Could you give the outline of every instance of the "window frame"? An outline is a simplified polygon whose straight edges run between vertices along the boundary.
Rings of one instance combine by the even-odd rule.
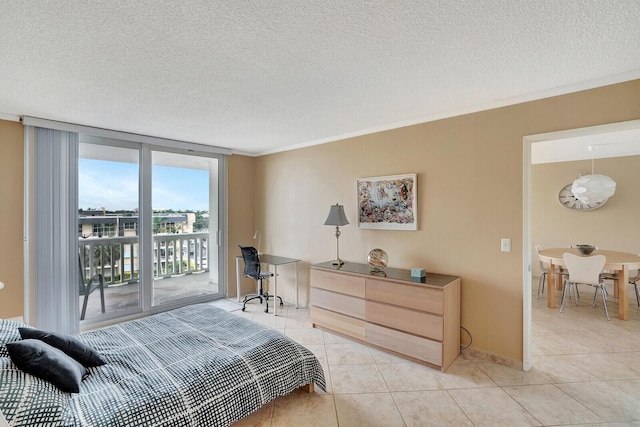
[[[227,258],[226,231],[227,214],[226,195],[227,190],[226,175],[227,157],[232,151],[223,148],[121,132],[47,120],[25,116],[23,122],[25,129],[25,241],[24,250],[25,304],[24,317],[26,322],[38,326],[38,320],[47,318],[38,312],[43,304],[38,304],[39,293],[35,277],[43,275],[39,268],[34,249],[37,245],[35,229],[37,214],[34,201],[35,193],[34,188],[38,172],[34,159],[36,151],[34,148],[36,127],[86,136],[95,139],[90,143],[96,143],[101,140],[108,145],[121,146],[128,148],[137,147],[140,151],[140,221],[138,227],[142,239],[151,241],[152,219],[143,220],[147,210],[151,215],[151,151],[161,151],[217,158],[217,231],[211,231],[210,244],[215,244],[218,249],[217,269],[219,285],[219,292],[203,300],[226,297],[227,277],[226,262]],[[92,327],[100,326],[171,309],[198,302],[198,299],[187,298],[174,304],[151,306],[151,292],[145,291],[141,300],[141,311],[128,316],[96,321],[95,323],[87,322]],[[65,314],[58,324],[50,328],[61,332],[76,333],[79,328],[79,310],[72,310],[77,304],[77,290],[69,297],[71,314]],[[69,187],[62,190],[71,195],[68,208],[75,210],[75,226],[65,228],[77,241],[77,234],[81,226],[77,220],[77,203],[78,188],[77,180],[71,179]],[[62,276],[68,283],[77,283],[77,273],[77,256],[70,250],[64,263]],[[66,154],[62,153],[62,164],[75,165],[75,170],[69,171],[70,176],[77,176],[78,164],[78,150],[76,145],[75,151],[64,158]],[[151,250],[145,250],[139,263],[145,262],[152,265]],[[139,288],[141,293],[146,284],[142,284]],[[55,283],[55,276],[47,279]],[[119,234],[119,229],[112,232]]]

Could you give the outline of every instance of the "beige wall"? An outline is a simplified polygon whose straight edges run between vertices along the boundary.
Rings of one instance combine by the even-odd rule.
[[[640,119],[640,80],[374,134],[323,145],[255,158],[231,155],[228,165],[228,193],[229,295],[235,295],[235,255],[239,254],[237,244],[253,243],[254,230],[261,230],[263,251],[302,259],[299,276],[301,301],[306,304],[310,264],[332,259],[336,253],[332,227],[323,226],[330,205],[337,202],[344,204],[350,224],[342,228],[340,243],[342,259],[364,263],[370,248],[379,247],[388,251],[390,267],[424,267],[433,272],[461,275],[462,279],[462,323],[473,335],[473,348],[516,360],[522,359],[522,137],[528,135],[636,119]],[[5,317],[22,314],[22,128],[20,124],[0,121],[0,135],[2,143],[2,224],[16,224],[7,228],[0,265],[0,279],[8,284],[0,293],[0,316]],[[394,231],[360,230],[355,225],[355,178],[402,173],[418,173],[419,231]],[[280,268],[279,289],[288,301],[293,301],[292,269]],[[500,253],[500,237],[513,238],[513,253]],[[253,288],[253,283],[244,281],[243,293]]]
[[[227,179],[229,191],[227,195],[228,209],[228,235],[228,257],[227,261],[228,277],[227,297],[237,297],[236,282],[235,257],[240,255],[239,244],[257,246],[258,242],[253,240],[255,229],[255,205],[254,201],[255,197],[254,181],[255,177],[254,171],[256,158],[237,155],[228,156]],[[248,279],[241,279],[241,295],[255,291],[255,281]],[[240,261],[240,269],[245,265]]]
[[[640,254],[640,197],[636,187],[640,180],[640,156],[623,157],[595,160],[595,171],[612,177],[616,182],[616,193],[599,209],[581,212],[565,208],[558,203],[557,196],[559,190],[576,179],[579,171],[591,171],[591,160],[532,165],[532,245],[538,244],[542,247],[566,247],[578,244],[594,244],[600,248]],[[533,265],[535,276],[539,275],[539,266],[537,262]]]
[[[462,276],[462,324],[473,334],[473,348],[516,360],[522,360],[522,182],[523,136],[528,135],[629,120],[640,118],[640,80],[632,82],[441,120],[318,146],[265,156],[257,159],[254,183],[256,187],[255,226],[264,232],[263,247],[266,252],[300,258],[304,261],[299,278],[302,298],[305,302],[309,279],[308,264],[334,259],[335,241],[332,228],[323,225],[330,205],[337,202],[344,204],[350,224],[342,228],[340,256],[347,261],[365,262],[368,251],[378,246],[388,252],[390,267],[424,267],[433,272]],[[355,180],[360,177],[379,176],[404,173],[418,173],[419,231],[392,231],[364,230],[356,228]],[[293,287],[285,284],[287,277],[284,273],[278,287],[289,301],[293,298]],[[501,237],[512,238],[513,252],[500,253]]]
[[[2,237],[3,242],[0,246],[0,281],[5,282],[5,288],[0,291],[0,317],[6,318],[22,316],[23,312],[23,227],[23,127],[21,123],[0,120],[0,147],[2,155],[0,155],[0,222],[3,226]]]

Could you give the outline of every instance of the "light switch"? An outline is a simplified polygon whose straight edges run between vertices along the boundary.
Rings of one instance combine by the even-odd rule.
[[[501,241],[501,251],[504,252],[511,252],[511,239],[509,238],[502,238]]]

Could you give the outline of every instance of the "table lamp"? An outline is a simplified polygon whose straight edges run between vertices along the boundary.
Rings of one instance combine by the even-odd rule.
[[[336,258],[331,264],[339,266],[345,263],[339,258],[339,237],[341,233],[339,227],[349,224],[345,214],[343,205],[336,204],[330,207],[330,211],[324,225],[328,225],[335,226],[336,248]]]
[[[259,231],[255,231],[255,232],[253,236],[254,241],[257,237],[258,239],[258,244],[256,249],[259,255],[261,254],[260,250],[261,240],[261,235]]]

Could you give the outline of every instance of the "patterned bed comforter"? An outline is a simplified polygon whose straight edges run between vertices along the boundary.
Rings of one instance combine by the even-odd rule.
[[[325,389],[323,370],[315,356],[308,350],[280,333],[207,304],[199,304],[80,334],[76,337],[100,352],[107,361],[106,365],[90,368],[90,376],[83,381],[78,394],[62,393],[51,384],[18,370],[8,357],[0,356],[0,410],[12,426],[225,426],[259,409],[262,405],[299,387],[312,382]]]

